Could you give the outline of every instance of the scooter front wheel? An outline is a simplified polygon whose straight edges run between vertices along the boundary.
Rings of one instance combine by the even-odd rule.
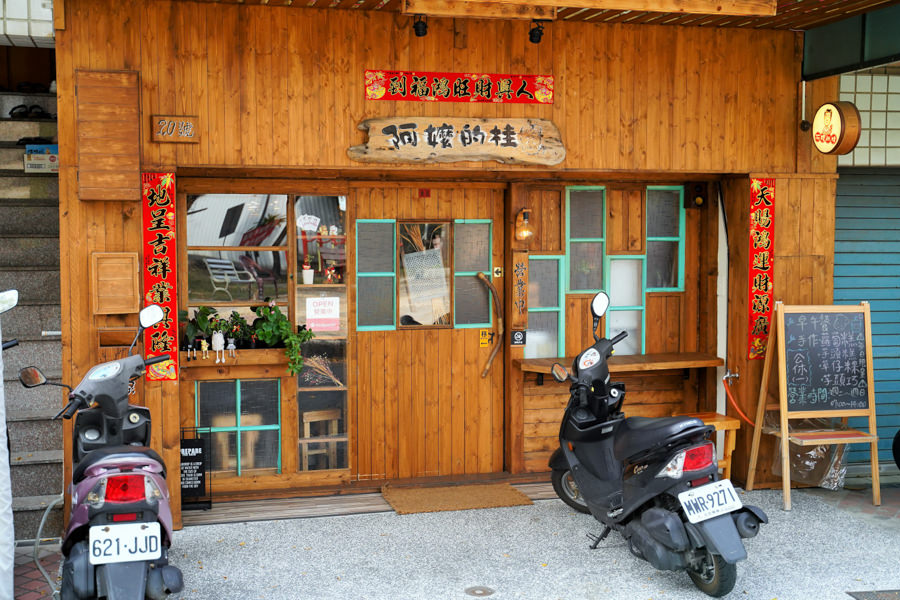
[[[584,498],[580,493],[570,470],[553,470],[552,475],[552,484],[555,492],[567,505],[580,512],[588,514],[589,510],[585,502]]]
[[[736,582],[736,565],[728,563],[719,555],[712,554],[706,548],[700,548],[703,555],[695,568],[688,567],[687,571],[695,586],[708,595],[714,597],[722,597],[731,592]]]

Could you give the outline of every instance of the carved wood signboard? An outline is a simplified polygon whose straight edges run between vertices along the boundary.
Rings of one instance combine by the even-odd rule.
[[[507,164],[555,165],[563,161],[566,153],[557,127],[551,121],[540,119],[510,118],[419,117],[394,117],[364,120],[358,128],[369,133],[368,143],[348,148],[348,156],[353,160],[363,162],[402,163],[426,163],[493,160]]]
[[[200,143],[198,123],[200,118],[193,116],[153,115],[151,118],[151,139],[153,142],[196,143]]]

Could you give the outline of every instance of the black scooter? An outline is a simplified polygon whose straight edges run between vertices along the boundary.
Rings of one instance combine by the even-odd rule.
[[[621,410],[625,395],[624,384],[610,382],[607,360],[613,353],[613,346],[627,336],[624,331],[611,340],[594,335],[595,343],[575,357],[571,374],[560,364],[553,365],[552,374],[560,382],[571,381],[571,396],[560,428],[560,447],[550,459],[553,487],[562,500],[577,510],[591,514],[606,527],[590,547],[594,548],[613,530],[620,532],[629,544],[631,552],[661,570],[686,570],[696,586],[710,596],[721,597],[731,592],[736,580],[736,563],[747,556],[742,540],[757,535],[760,524],[769,522],[764,512],[755,506],[744,506],[729,479],[719,479],[714,446],[709,437],[714,428],[693,417],[648,418],[624,416]],[[610,304],[608,296],[601,291],[592,300],[593,332]]]

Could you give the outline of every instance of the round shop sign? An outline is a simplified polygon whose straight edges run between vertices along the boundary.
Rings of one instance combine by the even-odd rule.
[[[861,130],[859,112],[853,103],[843,101],[823,104],[816,112],[812,126],[813,141],[817,149],[824,154],[835,154],[842,155],[851,152],[858,142]]]

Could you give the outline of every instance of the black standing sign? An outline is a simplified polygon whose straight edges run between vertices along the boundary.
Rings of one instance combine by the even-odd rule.
[[[868,408],[865,315],[859,311],[849,312],[785,312],[784,317],[784,339],[786,356],[787,402],[790,411],[851,410]]]
[[[209,462],[209,443],[206,437],[183,438],[181,442],[181,493],[184,501],[208,498],[210,494],[207,489],[207,477]]]

